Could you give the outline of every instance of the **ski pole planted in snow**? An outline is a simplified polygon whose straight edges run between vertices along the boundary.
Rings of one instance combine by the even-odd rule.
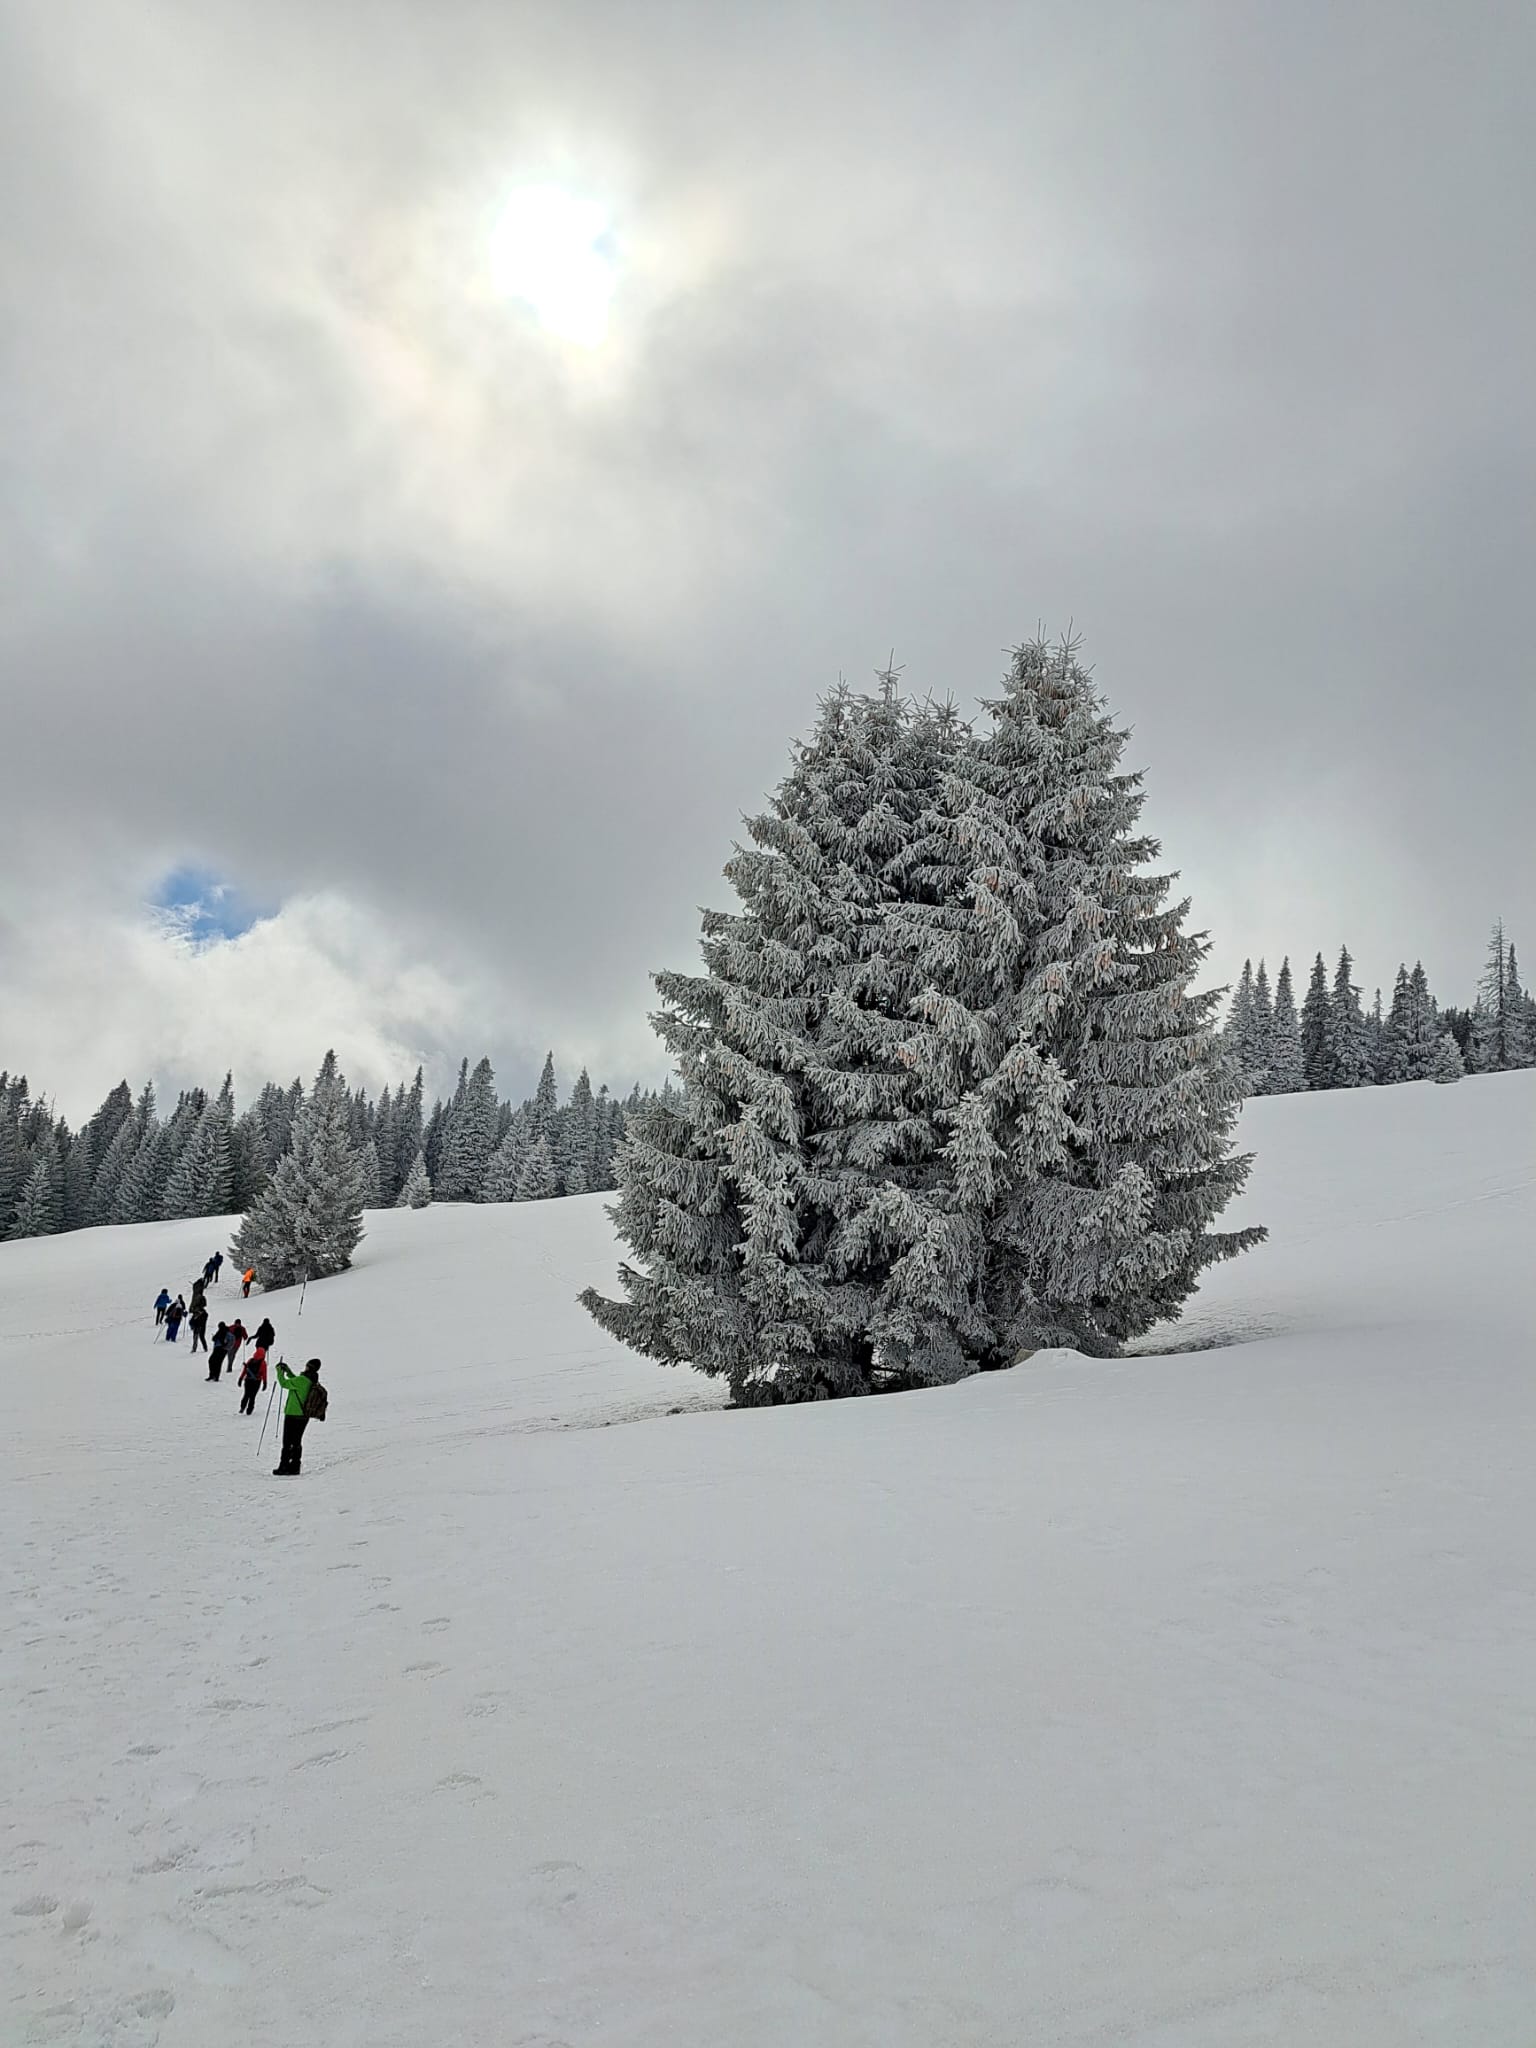
[[[274,1397],[277,1390],[277,1379],[274,1371],[269,1398],[268,1407],[265,1413],[262,1430],[258,1443],[258,1450],[257,1455],[259,1460],[269,1420]]]

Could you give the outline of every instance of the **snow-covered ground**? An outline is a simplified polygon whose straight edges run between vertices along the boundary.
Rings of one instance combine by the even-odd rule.
[[[148,1306],[163,1281],[181,1287],[225,1234],[204,1224],[145,1226],[0,1249],[0,2041],[125,2048],[1058,2048],[1528,2046],[1536,2036],[1536,1507],[1530,1249],[1536,1241],[1536,1074],[1252,1104],[1244,1132],[1261,1156],[1245,1212],[1271,1224],[1271,1244],[1213,1277],[1175,1341],[1214,1347],[1103,1364],[1060,1354],[940,1393],[785,1411],[665,1414],[712,1391],[619,1352],[571,1302],[579,1284],[611,1280],[615,1252],[599,1201],[374,1216],[355,1271],[308,1294],[264,1297],[290,1361],[320,1353],[333,1399],[296,1484],[274,1482],[231,1388],[151,1336]]]

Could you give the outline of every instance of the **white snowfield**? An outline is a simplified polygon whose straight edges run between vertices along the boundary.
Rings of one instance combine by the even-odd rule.
[[[601,1200],[373,1216],[353,1274],[264,1298],[289,1361],[323,1357],[332,1413],[309,1431],[303,1478],[278,1483],[230,1386],[152,1336],[149,1305],[163,1281],[180,1288],[228,1233],[205,1224],[136,1227],[0,1248],[0,1683],[0,2041],[136,2048],[1244,2048],[1529,2047],[1536,2038],[1536,1502],[1530,1255],[1536,1236],[1536,1074],[1253,1103],[1244,1130],[1261,1157],[1244,1213],[1272,1226],[1269,1246],[1214,1275],[1175,1341],[1215,1347],[1101,1364],[1058,1352],[948,1391],[752,1414],[663,1412],[713,1390],[619,1352],[571,1300],[616,1263]]]

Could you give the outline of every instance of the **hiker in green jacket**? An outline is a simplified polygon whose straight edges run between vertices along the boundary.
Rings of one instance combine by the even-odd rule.
[[[272,1476],[299,1476],[301,1468],[302,1438],[309,1419],[324,1414],[326,1403],[325,1389],[319,1385],[320,1360],[316,1358],[307,1362],[301,1373],[294,1373],[282,1361],[275,1366],[276,1380],[286,1393],[280,1462]]]

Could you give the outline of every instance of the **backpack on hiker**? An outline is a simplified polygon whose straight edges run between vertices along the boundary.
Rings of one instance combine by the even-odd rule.
[[[328,1393],[325,1386],[317,1380],[312,1383],[305,1401],[303,1413],[307,1421],[324,1421],[327,1415],[328,1405]]]

